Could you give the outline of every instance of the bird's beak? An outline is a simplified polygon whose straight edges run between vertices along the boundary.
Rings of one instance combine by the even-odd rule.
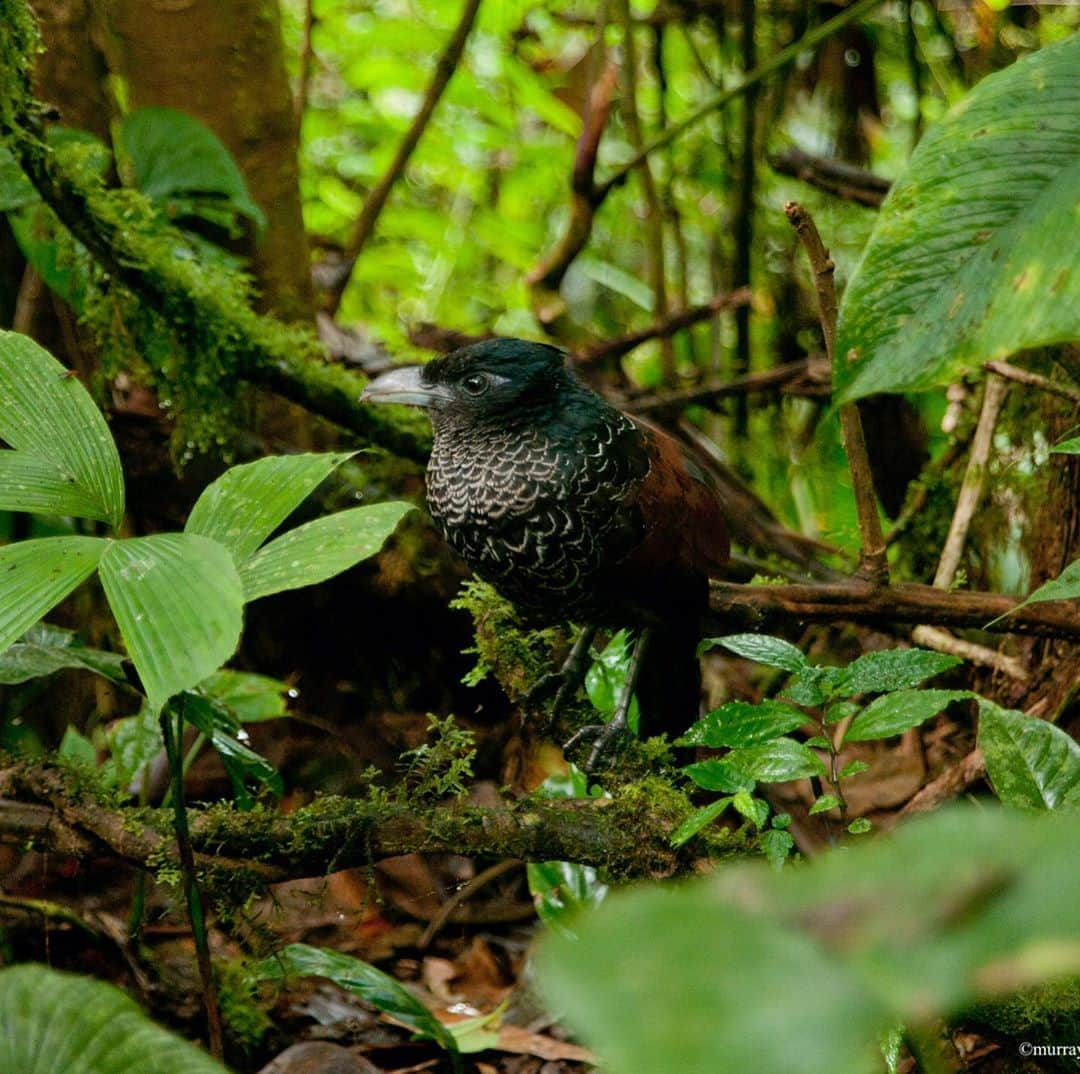
[[[449,399],[447,390],[439,385],[425,385],[421,379],[421,366],[392,369],[376,378],[364,390],[361,396],[361,402],[382,403],[395,403],[423,407],[436,406]]]

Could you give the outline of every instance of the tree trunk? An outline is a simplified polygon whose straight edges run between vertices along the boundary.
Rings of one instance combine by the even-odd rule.
[[[130,107],[165,106],[177,108],[205,122],[232,152],[247,181],[251,194],[267,216],[267,228],[254,254],[254,269],[265,307],[288,319],[308,319],[314,313],[307,244],[302,223],[298,184],[298,138],[281,37],[279,12],[275,0],[95,0],[107,31],[106,47],[112,68],[126,80]]]

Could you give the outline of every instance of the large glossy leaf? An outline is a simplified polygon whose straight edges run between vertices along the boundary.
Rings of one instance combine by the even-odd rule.
[[[749,746],[781,736],[804,725],[810,719],[805,713],[781,701],[765,700],[757,704],[740,701],[729,702],[699,719],[678,741],[678,745],[698,745],[712,748]]]
[[[106,548],[107,542],[97,538],[67,536],[35,539],[0,547],[0,653],[4,651],[26,631],[92,573],[97,566]]]
[[[793,672],[799,671],[807,666],[807,660],[799,649],[785,640],[774,636],[753,634],[740,634],[708,639],[699,644],[699,653],[717,645],[747,659]]]
[[[350,509],[320,518],[289,531],[266,545],[242,565],[240,572],[246,601],[250,601],[275,593],[318,583],[336,575],[377,552],[403,516],[413,509],[413,505],[401,502],[388,502]]]
[[[980,703],[978,742],[985,758],[989,777],[998,795],[1005,804],[1027,809],[1051,810],[1067,806],[1080,806],[1080,745],[1065,732],[1049,723],[1014,710],[1006,710],[983,699]]]
[[[124,514],[124,484],[118,452],[105,420],[78,379],[69,377],[64,367],[31,339],[13,332],[0,332],[0,438],[16,453],[14,458],[0,451],[0,475],[0,509],[67,514],[97,519],[118,526]]]
[[[731,751],[723,760],[729,765],[755,780],[765,782],[778,782],[825,774],[825,766],[819,757],[808,746],[789,738],[781,737],[763,743]]]
[[[115,681],[125,681],[121,657],[115,653],[85,648],[78,644],[74,633],[44,624],[36,624],[16,643],[0,654],[0,684],[14,684],[50,674],[63,669],[80,669],[89,670]]]
[[[553,934],[545,938],[537,957],[539,984],[561,1016],[620,1074],[712,1074],[716,1071],[752,1071],[756,1074],[830,1074],[879,1070],[871,1052],[878,1033],[899,1021],[920,1022],[947,1015],[973,1000],[1080,970],[1080,830],[1071,818],[1024,817],[985,807],[951,810],[900,827],[886,840],[870,840],[821,856],[803,867],[774,872],[762,863],[724,866],[713,877],[673,888],[654,886],[616,894],[575,922],[573,939]],[[790,1003],[790,981],[813,981],[795,1006]]]
[[[927,690],[909,689],[892,692],[876,699],[854,718],[844,737],[844,741],[865,741],[885,738],[899,734],[922,723],[941,712],[951,702],[974,696],[969,691]]]
[[[172,212],[206,214],[213,211],[215,198],[219,206],[249,217],[260,231],[265,224],[264,214],[252,199],[243,176],[228,150],[209,128],[194,117],[176,109],[161,107],[147,107],[131,112],[121,123],[120,138],[134,169],[136,186],[146,195]]]
[[[1022,349],[1080,338],[1080,223],[1075,212],[1080,199],[1080,35],[1074,35],[986,78],[920,141],[906,172],[894,185],[882,207],[865,253],[847,288],[840,313],[833,380],[840,399],[847,400],[878,392],[917,390],[945,383],[993,358],[1002,358]]]
[[[100,573],[105,592],[132,660],[142,680],[150,706],[156,713],[173,694],[193,687],[219,668],[234,652],[241,633],[243,598],[239,577],[229,552],[214,540],[191,534],[165,534],[113,542],[101,560]]]
[[[831,696],[853,696],[866,693],[882,693],[916,686],[925,680],[961,664],[961,660],[953,655],[913,648],[883,650],[864,654],[845,668],[828,687]]]
[[[251,971],[258,980],[283,980],[291,976],[315,976],[328,978],[341,987],[362,997],[378,1009],[389,1014],[408,1025],[419,1035],[435,1041],[449,1052],[457,1065],[458,1049],[455,1039],[449,1031],[417,998],[395,979],[370,964],[345,954],[304,944],[289,944],[277,954],[258,963]]]
[[[0,969],[0,1070],[14,1074],[170,1074],[227,1074],[226,1069],[194,1045],[158,1026],[124,993],[112,985],[83,976],[55,971],[42,965],[26,964]]]
[[[238,565],[243,564],[274,531],[327,476],[354,453],[324,453],[268,457],[231,468],[202,492],[190,515],[184,531],[215,539],[229,549]]]

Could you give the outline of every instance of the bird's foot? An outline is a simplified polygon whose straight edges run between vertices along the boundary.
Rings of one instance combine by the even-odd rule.
[[[591,645],[596,633],[596,628],[585,628],[573,646],[569,655],[559,671],[543,675],[530,690],[523,701],[526,711],[536,713],[544,701],[553,696],[554,702],[544,724],[549,728],[563,709],[573,698],[584,681],[589,664]]]
[[[630,733],[625,713],[620,713],[607,723],[586,725],[578,730],[563,746],[563,751],[566,755],[576,746],[587,739],[595,737],[594,743],[582,768],[587,775],[592,775],[596,765],[613,741],[625,734]]]

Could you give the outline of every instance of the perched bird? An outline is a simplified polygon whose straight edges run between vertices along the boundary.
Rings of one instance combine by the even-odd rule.
[[[708,599],[708,579],[728,561],[729,543],[719,503],[703,474],[669,435],[621,412],[575,378],[556,347],[513,339],[494,339],[471,345],[419,367],[401,367],[379,376],[362,394],[365,401],[402,403],[427,408],[434,428],[434,444],[427,470],[427,502],[436,525],[474,573],[491,584],[530,621],[548,623],[572,621],[587,625],[562,671],[541,681],[537,694],[557,689],[556,706],[579,686],[587,666],[589,646],[599,627],[632,627],[638,631],[626,686],[611,723],[579,731],[596,737],[587,765],[591,767],[614,735],[625,729],[630,700],[636,686],[643,734],[683,731],[698,715],[701,674],[695,652]]]

